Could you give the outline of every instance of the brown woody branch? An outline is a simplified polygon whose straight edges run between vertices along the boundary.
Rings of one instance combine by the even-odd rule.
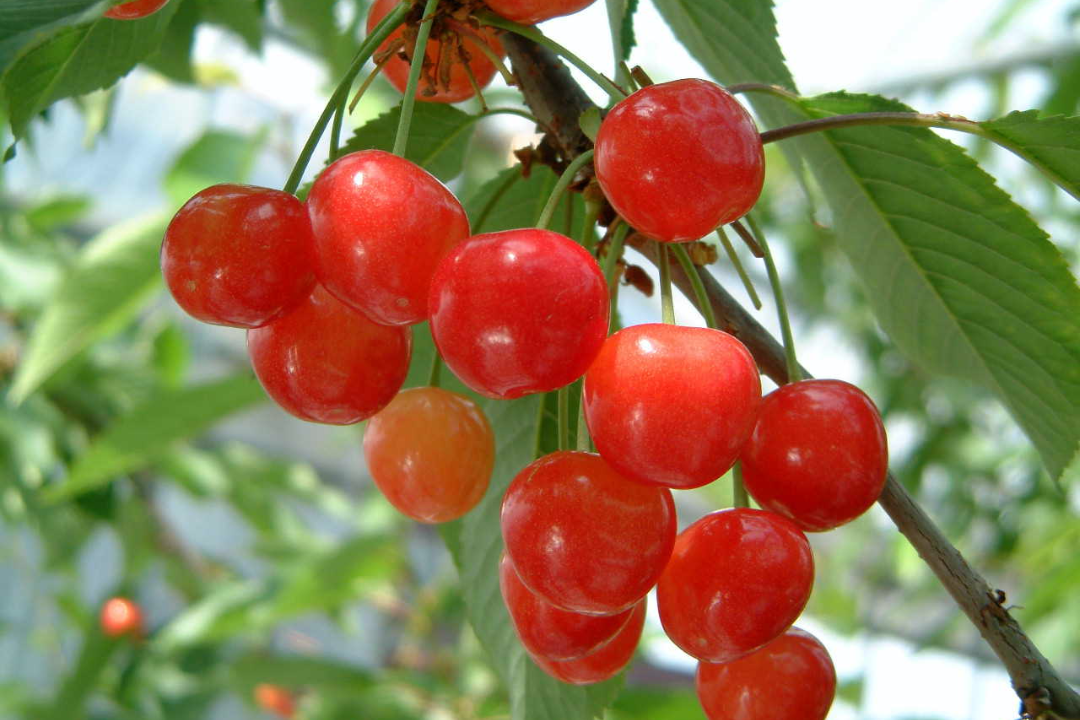
[[[916,550],[1002,662],[1021,701],[1024,717],[1080,719],[1080,696],[1062,678],[1030,640],[1004,606],[1003,598],[976,572],[890,472],[879,503]],[[502,37],[528,105],[539,120],[555,131],[554,142],[568,161],[590,146],[578,125],[578,118],[592,103],[559,60],[548,51],[523,38],[506,34]],[[697,269],[721,328],[737,336],[747,346],[764,374],[781,384],[788,380],[783,347],[704,268]],[[677,262],[672,264],[672,280],[689,299],[694,299],[688,279]],[[633,234],[626,241],[656,263],[656,245]]]

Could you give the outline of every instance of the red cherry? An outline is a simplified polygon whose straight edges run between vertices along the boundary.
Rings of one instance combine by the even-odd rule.
[[[411,351],[411,334],[408,328],[379,325],[339,301],[317,284],[311,295],[290,312],[265,326],[247,331],[248,350],[254,370],[267,393],[285,410],[304,420],[332,424],[350,424],[369,418],[388,404],[400,388],[407,374]]]
[[[315,280],[312,230],[306,210],[296,197],[273,189],[240,185],[223,184],[206,188],[191,198],[174,216],[166,231],[160,254],[162,273],[175,300],[187,313],[204,322],[250,329],[263,325],[298,303],[310,292]]]
[[[521,581],[508,556],[504,554],[500,562],[500,588],[503,599],[522,645],[532,655],[551,660],[572,660],[594,652],[611,640],[627,622],[631,614],[631,609],[612,615],[589,615],[558,609],[527,588]]]
[[[657,324],[629,326],[608,338],[587,372],[584,383],[585,412],[589,430],[600,454],[622,475],[633,480],[683,489],[701,486],[722,476],[734,463],[752,429],[761,395],[759,372],[750,353],[740,341],[726,333],[713,329]]]
[[[457,519],[473,508],[482,498],[488,486],[494,462],[494,435],[486,417],[476,403],[464,396],[435,387],[421,387],[402,391],[381,411],[370,420],[364,434],[363,449],[369,471],[376,485],[397,509],[414,520],[426,523],[439,523]]]
[[[488,7],[503,17],[522,24],[534,24],[551,18],[573,14],[582,10],[592,4],[596,0],[487,0]]]
[[[577,659],[561,661],[547,659],[540,656],[530,655],[533,661],[548,674],[563,682],[575,685],[593,684],[612,678],[628,665],[633,656],[641,636],[646,614],[647,598],[643,598],[631,609],[629,619],[611,640],[594,652]]]
[[[643,234],[664,242],[688,241],[704,236],[720,225],[736,220],[749,211],[760,196],[764,178],[764,157],[761,140],[753,120],[735,98],[716,84],[702,80],[686,79],[645,87],[617,104],[603,120],[596,139],[594,165],[602,190],[618,213]]]
[[[658,583],[657,594],[658,609],[664,629],[671,640],[691,656],[707,662],[728,662],[756,650],[777,637],[793,623],[806,604],[813,585],[813,558],[808,540],[793,522],[776,514],[750,508],[734,508],[711,513],[692,524],[678,536],[670,561]]]
[[[780,387],[764,398],[757,423],[741,457],[744,481],[747,489],[762,507],[790,518],[806,531],[829,530],[852,520],[867,510],[877,499],[884,485],[888,469],[887,437],[880,416],[873,402],[857,387],[839,380],[807,380]]]
[[[136,20],[150,15],[161,9],[169,0],[132,0],[132,1],[120,4],[111,8],[104,13],[104,17],[121,20]]]
[[[437,263],[452,247],[469,236],[469,224],[464,209],[451,192],[433,176],[410,161],[380,150],[367,150],[346,155],[330,165],[316,178],[307,200],[314,234],[319,281],[338,298],[368,315],[373,321],[390,325],[419,323],[427,318],[427,293]]]
[[[291,692],[280,686],[267,683],[263,683],[255,686],[253,693],[256,704],[262,709],[283,718],[289,719],[295,717],[295,701]]]
[[[447,59],[442,59],[445,43],[461,44],[469,59],[468,63],[478,87],[483,88],[489,84],[497,71],[496,67],[477,46],[474,40],[459,35],[451,28],[443,28],[437,18],[425,51],[426,63],[432,70],[426,70],[428,81],[423,74],[416,93],[417,100],[448,103],[462,102],[474,96],[475,92],[456,47],[450,48]],[[397,55],[383,65],[382,73],[399,92],[405,92],[411,64]],[[367,32],[371,32],[378,23],[398,4],[398,0],[376,0],[370,7],[367,19]],[[493,29],[481,29],[473,31],[484,38],[491,49],[501,58],[506,55]],[[400,27],[388,36],[376,53],[385,51],[390,44],[404,35]],[[450,62],[448,84],[444,79],[443,64]],[[411,51],[411,44],[404,49]]]
[[[607,334],[609,310],[608,290],[598,263],[585,249],[560,233],[530,228],[476,235],[455,247],[437,267],[430,287],[429,305],[432,336],[447,365],[471,389],[490,398],[511,399],[531,393],[551,391],[568,384],[582,375],[597,354]]]
[[[696,677],[696,687],[699,700],[709,720],[757,720],[762,717],[777,720],[824,720],[834,699],[836,676],[832,661],[825,647],[811,634],[793,627],[764,647],[742,658],[728,663],[716,664],[703,662],[699,664]]]
[[[590,453],[562,451],[545,456],[520,471],[506,491],[501,510],[501,528],[506,550],[524,585],[558,608],[588,614],[615,614],[632,606],[654,586],[670,556],[676,532],[676,515],[671,493],[668,489],[632,483],[615,472],[600,456]]]
[[[101,608],[100,617],[100,625],[103,633],[109,637],[116,638],[127,635],[138,638],[144,634],[144,622],[142,612],[138,604],[125,597],[113,597],[106,601]]]

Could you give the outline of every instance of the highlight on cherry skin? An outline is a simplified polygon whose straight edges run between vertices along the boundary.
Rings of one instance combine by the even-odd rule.
[[[184,204],[168,224],[160,253],[161,272],[174,299],[190,315],[204,322],[241,328],[252,328],[264,325],[307,297],[315,283],[314,251],[311,225],[305,206],[293,195],[269,188],[231,184],[220,184],[203,189]]]
[[[619,613],[634,605],[656,584],[671,554],[676,532],[676,514],[670,490],[634,483],[621,476],[597,454],[572,451],[560,451],[544,456],[520,471],[508,487],[503,499],[500,521],[506,551],[523,584],[555,607],[580,613],[600,615]]]
[[[801,530],[791,520],[770,512],[748,508],[731,508],[706,515],[680,533],[657,588],[658,610],[665,633],[682,651],[703,662],[729,662],[756,650],[779,636],[795,621],[807,603],[813,586],[814,566],[810,545]]]
[[[530,654],[532,661],[549,675],[565,683],[576,685],[587,685],[605,681],[615,676],[629,664],[640,640],[645,621],[647,606],[647,597],[643,597],[630,611],[630,617],[610,641],[595,651],[580,658],[561,661]]]
[[[494,399],[512,399],[533,393],[551,391],[571,383],[587,371],[607,336],[610,306],[606,282],[595,258],[579,244],[555,231],[525,228],[475,235],[454,247],[439,264],[432,279],[429,298],[430,328],[436,346],[448,366],[465,385],[476,392]]]
[[[363,450],[369,472],[378,488],[394,507],[412,519],[425,523],[442,523],[459,518],[478,504],[488,487],[494,463],[495,444],[493,431],[483,411],[468,397],[436,387],[418,387],[402,391],[382,410],[370,419],[364,433]]]
[[[815,636],[793,626],[764,647],[739,659],[726,663],[699,663],[696,675],[696,690],[699,701],[709,720],[757,720],[762,717],[777,720],[824,720],[834,700],[836,684],[835,668],[827,650]]]
[[[715,83],[698,79],[684,79],[645,87],[616,104],[602,122],[596,138],[594,164],[599,185],[614,208],[629,224],[648,237],[664,242],[681,242],[697,239],[745,215],[759,198],[764,180],[764,153],[760,136],[752,118],[733,96]]]
[[[887,437],[879,412],[871,399],[857,387],[841,380],[810,379],[782,386],[764,398],[756,425],[742,453],[743,478],[748,491],[762,507],[790,518],[805,531],[824,531],[840,526],[863,514],[878,499],[886,480],[888,469]]]
[[[119,20],[135,20],[143,18],[155,13],[167,4],[168,0],[132,0],[129,2],[123,3],[112,7],[104,13],[104,17]]]
[[[629,326],[608,337],[585,376],[583,399],[588,428],[599,453],[623,476],[639,482],[679,489],[695,488],[716,480],[731,468],[752,429],[761,399],[760,377],[753,357],[737,338],[719,330],[656,323]]]
[[[413,162],[380,150],[366,150],[345,155],[328,166],[316,179],[306,200],[312,223],[319,281],[339,299],[381,324],[400,325],[419,323],[428,317],[428,291],[436,266],[449,250],[470,235],[468,219],[459,201],[439,180]]]
[[[140,606],[129,598],[123,597],[114,597],[107,600],[102,606],[99,619],[102,632],[108,637],[115,638],[126,636],[138,638],[144,634],[144,619]]]

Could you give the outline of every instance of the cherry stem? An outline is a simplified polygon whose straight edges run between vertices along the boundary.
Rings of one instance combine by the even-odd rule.
[[[428,381],[428,386],[435,387],[439,387],[442,366],[443,366],[441,355],[437,349],[433,349],[433,356],[429,372]]]
[[[594,152],[591,148],[577,157],[567,166],[554,187],[536,223],[536,227],[540,229],[548,229],[562,195],[569,186],[580,169],[592,159]]]
[[[734,466],[732,470],[733,498],[733,507],[745,508],[750,506],[749,497],[744,484],[742,475],[741,464],[737,462]]]
[[[797,360],[793,335],[779,274],[766,238],[754,218],[748,213],[745,217],[750,227],[750,231],[762,250],[764,260],[777,307],[777,311],[782,333],[789,382],[794,383],[802,379],[802,372]],[[739,223],[738,219],[735,224]]]
[[[608,245],[603,267],[605,280],[609,289],[610,309],[609,333],[614,329],[616,322],[618,298],[618,287],[615,272],[618,258],[621,256],[625,239],[630,227],[623,221],[616,229]]]
[[[346,107],[349,98],[346,93],[341,99],[334,114],[330,139],[330,149],[329,156],[332,161],[338,158],[340,150],[340,141]]]
[[[353,112],[365,93],[379,73],[382,68],[393,58],[395,54],[391,52],[387,52],[376,64],[372,71],[366,77],[357,90],[349,104],[348,109],[349,113]],[[401,42],[399,38],[398,42]]]
[[[760,311],[762,304],[753,283],[722,226],[716,229],[717,235],[729,259],[736,271],[755,309]]]
[[[494,66],[508,86],[513,86],[517,84],[516,79],[500,57],[490,46],[485,38],[464,24],[452,19],[446,19],[447,26],[452,28],[458,33],[471,39],[476,47]]]
[[[477,81],[474,73],[468,62],[463,58],[462,60],[467,79],[480,105],[480,115],[482,116],[488,111],[488,107],[480,86]]]
[[[419,80],[426,57],[427,44],[431,29],[434,14],[439,0],[427,0],[413,49],[410,71],[403,97],[397,132],[392,152],[399,157],[404,157],[406,149]]]
[[[410,8],[408,2],[402,2],[386,15],[361,44],[351,66],[338,85],[312,130],[301,152],[283,189],[286,193],[294,194],[298,188],[308,164],[320,139],[341,101],[342,95],[347,97],[352,84],[359,72],[378,46],[395,30],[402,24]]]
[[[484,11],[473,15],[482,25],[497,27],[512,32],[547,48],[565,59],[577,68],[591,80],[607,92],[613,102],[618,102],[627,96],[626,92],[613,82],[595,70],[567,48],[552,40],[534,27],[524,25],[507,20],[489,11]]]
[[[696,268],[685,248],[682,244],[675,244],[673,248],[673,253],[680,264],[691,286],[697,305],[705,320],[707,327],[715,329],[718,327],[714,310],[706,292],[704,285]]]
[[[569,386],[563,386],[557,390],[558,424],[558,450],[569,450]]]
[[[595,200],[585,199],[585,213],[579,238],[580,244],[592,254],[595,244],[595,228],[597,220],[602,209],[602,203]]]
[[[591,438],[589,433],[585,416],[584,402],[583,379],[579,383],[579,387],[580,391],[576,435],[576,450],[583,452],[589,452],[591,449]]]
[[[670,261],[667,243],[657,241],[660,283],[662,323],[676,325],[673,304]]]

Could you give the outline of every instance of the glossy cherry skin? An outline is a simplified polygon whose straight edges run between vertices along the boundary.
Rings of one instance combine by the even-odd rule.
[[[551,676],[565,683],[576,685],[586,685],[604,681],[613,677],[629,664],[640,640],[646,615],[647,598],[643,598],[631,609],[629,618],[611,640],[593,652],[580,658],[563,661],[553,660],[530,654],[534,663]]]
[[[364,434],[363,449],[368,469],[375,483],[387,499],[402,513],[419,522],[439,523],[457,519],[473,508],[482,498],[488,486],[493,466],[495,448],[493,431],[482,410],[470,398],[435,387],[419,387],[402,391],[381,411],[370,419]]]
[[[141,637],[144,632],[144,621],[142,611],[138,604],[127,598],[121,597],[112,597],[103,604],[100,613],[100,625],[103,633],[109,637],[116,638],[124,636]]]
[[[506,550],[523,584],[556,607],[581,613],[602,615],[619,613],[633,605],[655,585],[670,556],[676,532],[676,514],[670,490],[629,482],[615,471],[597,454],[561,450],[534,461],[517,475],[505,492],[501,512],[501,528]]]
[[[588,428],[599,453],[623,476],[637,481],[681,489],[698,487],[721,477],[733,465],[751,431],[761,399],[760,377],[752,355],[736,337],[714,329],[658,324],[629,326],[609,337],[584,377],[584,404]]]
[[[267,683],[263,683],[255,686],[253,693],[254,699],[258,707],[272,714],[288,719],[295,717],[295,700],[291,692],[280,686]]]
[[[597,650],[610,641],[627,622],[631,614],[631,609],[612,615],[589,615],[558,609],[531,591],[522,583],[508,556],[504,554],[500,562],[499,572],[501,594],[519,638],[530,655],[558,661],[580,658]]]
[[[879,413],[873,402],[858,388],[844,381],[813,379],[782,386],[764,398],[756,425],[741,458],[745,487],[762,507],[790,518],[806,531],[823,531],[845,524],[865,512],[877,499],[883,488],[888,469],[887,436]]]
[[[135,20],[143,18],[156,12],[162,8],[169,0],[133,0],[130,2],[122,3],[111,8],[104,13],[104,17],[120,20]]]
[[[304,420],[330,424],[351,424],[371,417],[390,402],[403,384],[411,355],[411,334],[408,328],[380,325],[342,303],[317,284],[310,296],[290,312],[265,326],[248,331],[247,340],[249,355],[255,372],[268,395],[285,410]]]
[[[435,79],[436,88],[425,82],[423,74],[416,92],[416,99],[424,101],[450,103],[461,102],[475,96],[475,90],[470,82],[464,65],[456,53],[450,57],[449,83],[445,84],[440,78],[443,69],[436,67],[442,53],[443,40],[436,36],[437,22],[428,41],[425,56],[432,70],[428,76]],[[490,59],[478,48],[473,40],[461,37],[464,48],[469,57],[469,65],[478,87],[483,88],[490,83],[497,71]],[[403,93],[407,86],[410,64],[398,55],[386,62],[382,69],[383,74],[398,91]],[[376,0],[370,7],[367,22],[368,33],[397,5],[398,0]],[[493,30],[488,28],[473,31],[486,39],[488,46],[500,57],[505,56],[505,51]],[[400,28],[389,35],[379,48],[379,52],[383,51],[395,40],[403,36]],[[452,30],[444,29],[448,37]]]
[[[204,322],[243,328],[260,327],[298,303],[309,294],[315,282],[314,247],[310,221],[304,205],[292,195],[273,189],[240,185],[222,184],[202,190],[185,203],[172,219],[166,231],[160,254],[162,274],[174,299],[187,313]]]
[[[788,519],[768,512],[745,507],[712,512],[691,525],[679,535],[670,560],[657,586],[658,611],[668,637],[685,652],[699,660],[710,662],[728,662],[756,650],[777,637],[795,621],[809,599],[813,583],[814,567],[810,545],[801,530]]]
[[[596,0],[487,0],[488,7],[501,16],[515,22],[531,25],[551,18],[569,15],[580,11],[592,4]]]
[[[718,664],[699,662],[696,678],[696,689],[699,700],[709,720],[757,720],[762,717],[777,720],[825,720],[834,698],[837,674],[826,648],[812,635],[794,626],[762,648],[733,662]]]
[[[721,225],[736,220],[750,210],[760,195],[764,178],[764,157],[761,140],[753,120],[733,96],[714,83],[693,78],[647,86],[617,104],[603,120],[596,139],[594,165],[602,190],[617,212],[643,234],[666,243],[698,239]]]
[[[427,293],[436,266],[452,247],[469,236],[469,222],[459,201],[439,180],[412,162],[380,150],[366,150],[341,157],[324,170],[313,184],[307,200],[314,235],[319,281],[335,296],[382,324],[394,325],[415,324],[428,318]]]
[[[429,305],[431,334],[448,367],[470,388],[486,397],[511,399],[532,393],[556,390],[580,377],[595,358],[607,334],[610,307],[606,284],[596,260],[581,246],[557,232],[530,228],[476,235],[455,247],[438,266],[430,287]]]

